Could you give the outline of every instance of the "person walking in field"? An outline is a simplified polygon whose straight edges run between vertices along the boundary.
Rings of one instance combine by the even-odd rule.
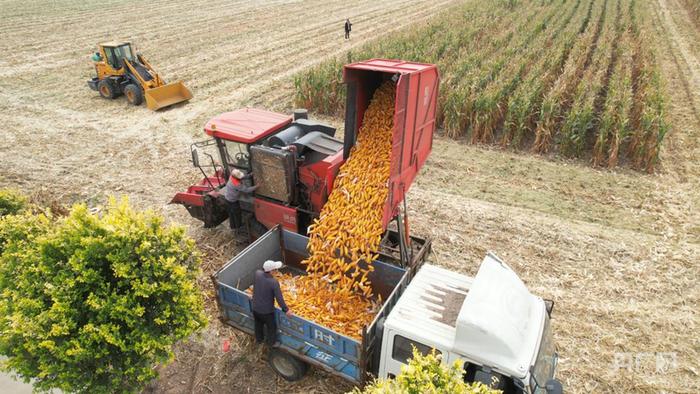
[[[279,261],[268,260],[264,262],[262,270],[256,270],[254,278],[252,305],[254,320],[254,327],[256,343],[260,344],[264,342],[271,347],[275,347],[279,345],[276,339],[277,328],[274,313],[275,309],[274,304],[276,300],[282,311],[286,313],[287,317],[291,317],[292,313],[287,306],[283,297],[278,280],[275,277],[276,272],[284,265]]]
[[[225,187],[224,193],[224,197],[227,203],[227,209],[229,217],[229,222],[231,230],[238,230],[242,225],[242,215],[239,201],[242,193],[251,193],[257,189],[258,185],[248,187],[248,186],[243,185],[242,180],[249,177],[251,175],[245,175],[241,170],[233,169],[230,177]]]
[[[350,37],[350,33],[352,28],[352,24],[349,19],[346,19],[344,27],[345,35],[345,39],[349,39]]]

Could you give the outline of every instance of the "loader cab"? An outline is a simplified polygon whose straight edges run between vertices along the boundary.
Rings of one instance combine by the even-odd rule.
[[[95,62],[95,67],[98,80],[108,77],[116,77],[123,76],[126,72],[122,59],[126,58],[132,62],[135,56],[130,43],[128,42],[109,42],[99,44],[98,47],[97,58]]]
[[[440,354],[444,363],[451,364],[458,360],[463,366],[463,376],[466,382],[478,381],[505,394],[562,394],[557,389],[560,385],[554,378],[558,358],[550,327],[551,307],[540,298],[531,294],[513,271],[493,254],[488,254],[482,263],[476,277],[472,278],[431,265],[425,265],[417,274],[385,321],[378,375],[382,378],[391,378],[400,374],[402,366],[407,364],[413,347],[425,355],[433,350]]]
[[[120,43],[108,43],[100,44],[100,50],[102,57],[107,64],[116,70],[123,68],[122,59],[125,58],[133,62],[135,58],[130,42],[122,42]]]

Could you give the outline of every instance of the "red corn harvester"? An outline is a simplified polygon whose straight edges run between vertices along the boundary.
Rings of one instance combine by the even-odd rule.
[[[361,126],[364,113],[375,90],[386,80],[396,84],[395,110],[388,197],[384,207],[382,221],[384,229],[383,248],[401,254],[401,261],[408,261],[414,247],[430,246],[428,241],[408,236],[405,213],[405,195],[431,151],[435,122],[439,77],[436,65],[382,59],[373,59],[343,66],[343,77],[347,92],[344,141],[335,138],[336,128],[308,119],[306,110],[296,110],[292,116],[259,109],[246,108],[220,114],[207,122],[203,130],[211,139],[191,144],[192,162],[205,177],[184,192],[177,193],[171,202],[184,205],[192,216],[203,221],[205,227],[215,227],[226,220],[228,216],[220,195],[232,170],[238,169],[251,174],[250,184],[259,186],[252,195],[244,195],[240,201],[244,223],[252,240],[278,224],[288,230],[306,235],[308,227],[319,214],[333,188],[334,180],[341,165],[347,160]],[[392,220],[396,222],[396,229],[390,229]],[[200,161],[200,151],[208,157]]]

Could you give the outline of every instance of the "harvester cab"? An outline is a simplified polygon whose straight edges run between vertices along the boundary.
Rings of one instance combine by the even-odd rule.
[[[292,116],[258,109],[247,108],[221,114],[209,120],[204,127],[205,133],[211,138],[191,145],[192,162],[204,178],[184,192],[176,195],[171,202],[184,205],[192,216],[202,221],[207,228],[215,227],[228,218],[220,191],[225,185],[233,168],[252,174],[252,179],[242,180],[248,185],[254,184],[258,186],[254,196],[242,195],[240,203],[244,216],[244,222],[253,237],[280,223],[292,231],[304,233],[314,214],[319,212],[332,187],[332,180],[342,160],[343,142],[333,137],[336,131],[333,127],[307,119],[306,111],[298,110]]]
[[[148,109],[157,110],[191,99],[193,94],[180,82],[167,84],[146,60],[143,56],[134,52],[130,42],[111,42],[98,45],[98,51],[92,56],[95,66],[96,76],[87,82],[91,89],[98,91],[103,98],[113,99],[122,94],[126,96],[128,102],[133,105],[140,105],[145,99]]]

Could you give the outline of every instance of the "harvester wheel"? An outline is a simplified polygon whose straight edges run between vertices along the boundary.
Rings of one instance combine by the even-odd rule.
[[[103,98],[112,99],[114,99],[117,95],[114,87],[112,83],[108,79],[104,79],[100,81],[99,81],[97,86],[100,94]]]
[[[136,106],[142,104],[143,100],[143,93],[140,88],[140,87],[132,83],[127,85],[124,89],[124,93],[129,103]]]

